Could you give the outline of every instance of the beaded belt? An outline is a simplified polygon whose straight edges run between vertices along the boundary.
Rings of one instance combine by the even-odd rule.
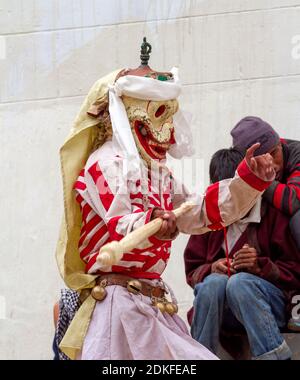
[[[143,294],[143,295],[151,298],[152,304],[158,308],[162,312],[166,312],[171,315],[175,314],[178,310],[178,306],[174,303],[167,300],[165,296],[166,290],[158,286],[156,287],[149,284],[140,280],[134,279],[125,275],[112,273],[114,274],[101,275],[96,281],[96,286],[92,289],[91,296],[98,301],[104,300],[107,294],[106,290],[106,286],[116,285],[124,287],[131,293],[136,294]]]

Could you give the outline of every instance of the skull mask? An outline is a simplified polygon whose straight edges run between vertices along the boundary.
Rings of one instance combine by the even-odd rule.
[[[122,99],[125,106],[133,135],[140,154],[147,164],[150,164],[151,159],[158,160],[164,160],[166,157],[166,153],[171,145],[175,143],[174,134],[173,115],[178,111],[178,104],[177,99],[165,101],[151,101],[138,99],[126,96],[123,96]]]

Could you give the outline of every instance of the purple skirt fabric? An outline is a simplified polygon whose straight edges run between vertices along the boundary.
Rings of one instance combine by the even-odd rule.
[[[191,337],[183,320],[177,315],[170,316],[166,313],[161,313],[156,307],[152,306],[150,298],[142,295],[134,295],[121,286],[108,286],[107,291],[107,296],[102,302],[97,302],[93,314],[82,349],[81,360],[214,360],[218,359],[214,354]]]

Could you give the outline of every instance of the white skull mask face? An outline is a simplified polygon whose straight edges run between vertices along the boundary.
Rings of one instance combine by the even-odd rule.
[[[171,145],[175,143],[174,134],[173,115],[178,111],[178,104],[177,99],[165,101],[154,101],[142,100],[125,96],[123,96],[122,99],[125,106],[128,117],[136,144],[141,155],[144,160],[149,163],[151,159],[162,160],[166,158],[166,153]]]

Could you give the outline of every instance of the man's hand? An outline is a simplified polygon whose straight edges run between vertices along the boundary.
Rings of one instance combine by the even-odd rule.
[[[170,240],[174,239],[177,235],[178,234],[178,230],[176,224],[176,217],[174,213],[170,211],[167,211],[159,209],[154,209],[151,219],[152,220],[159,217],[160,218],[164,220],[160,229],[154,236],[159,239],[165,240]]]
[[[261,270],[258,264],[257,257],[257,252],[255,248],[251,247],[247,244],[245,244],[239,251],[234,254],[234,258],[232,264],[233,269],[237,271],[246,271],[253,274],[259,274]]]
[[[246,152],[245,158],[248,165],[251,170],[256,176],[265,181],[272,181],[275,179],[276,173],[274,167],[273,159],[271,155],[268,153],[254,157],[254,153],[256,149],[260,146],[260,143],[255,143],[257,144],[252,145]]]
[[[228,273],[227,261],[226,258],[222,258],[212,263],[211,268],[211,273],[225,274],[229,274]],[[231,274],[235,274],[236,272],[232,267],[231,262],[232,264],[232,260],[230,259],[229,258],[230,268],[230,272]]]

